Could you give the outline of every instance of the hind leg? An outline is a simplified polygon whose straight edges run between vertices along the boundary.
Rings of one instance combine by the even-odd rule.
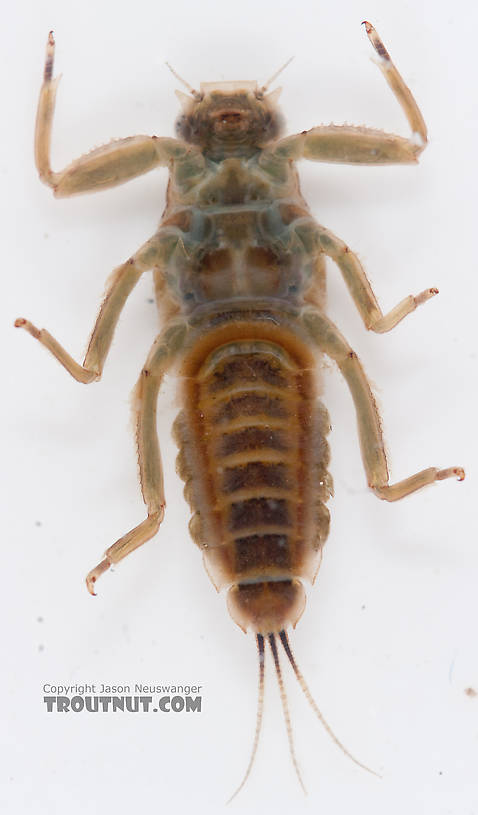
[[[302,313],[302,322],[312,342],[337,363],[347,383],[354,401],[357,417],[361,452],[369,486],[379,498],[389,501],[395,501],[429,484],[454,476],[461,480],[466,476],[462,467],[453,467],[442,469],[431,467],[421,471],[395,484],[390,484],[379,413],[368,380],[357,356],[336,327],[330,320],[318,311],[307,309]]]
[[[186,323],[180,322],[171,325],[160,334],[153,346],[138,381],[134,394],[136,418],[136,435],[142,493],[147,509],[147,518],[141,523],[123,536],[106,550],[104,558],[86,577],[87,587],[91,594],[95,594],[94,587],[98,578],[113,565],[117,563],[154,536],[158,530],[164,516],[165,504],[162,469],[156,423],[156,412],[158,391],[163,377],[184,345],[187,329]]]

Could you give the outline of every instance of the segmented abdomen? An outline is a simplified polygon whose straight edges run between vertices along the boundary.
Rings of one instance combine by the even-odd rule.
[[[184,380],[184,409],[175,422],[174,432],[179,447],[178,472],[185,483],[185,494],[194,513],[190,526],[192,537],[202,550],[207,571],[218,590],[227,585],[282,581],[304,577],[312,581],[320,563],[320,550],[327,537],[329,514],[325,504],[331,492],[331,479],[327,472],[329,453],[326,437],[329,428],[327,412],[316,398],[314,371],[303,367],[295,356],[276,343],[255,339],[223,344],[209,351],[197,366],[197,374]]]

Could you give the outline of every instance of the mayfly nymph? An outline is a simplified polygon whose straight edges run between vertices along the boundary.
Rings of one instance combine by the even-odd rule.
[[[393,502],[427,485],[453,476],[464,479],[462,467],[428,468],[397,483],[390,484],[379,416],[373,394],[357,355],[325,311],[325,257],[335,260],[367,330],[385,333],[438,292],[434,287],[407,298],[383,315],[357,255],[342,240],[314,220],[300,191],[295,163],[298,159],[363,165],[414,164],[428,141],[425,124],[415,101],[372,25],[365,21],[366,32],[379,57],[379,66],[407,119],[412,134],[407,138],[363,127],[329,125],[284,137],[284,122],[277,106],[280,89],[269,92],[269,83],[261,87],[255,82],[204,83],[197,92],[185,83],[189,93],[177,92],[182,107],[174,139],[142,135],[116,140],[80,158],[58,173],[50,168],[50,145],[57,81],[52,78],[55,42],[50,32],[36,124],[35,159],[41,179],[60,197],[110,188],[158,167],[168,167],[170,175],[166,207],[157,232],[112,274],[82,365],[78,364],[48,332],[21,318],[15,322],[43,344],[77,381],[87,384],[99,380],[122,308],[143,273],[153,269],[156,298],[162,324],[136,384],[134,404],[141,487],[148,517],[107,549],[104,557],[86,578],[91,594],[100,575],[155,535],[164,515],[165,503],[156,418],[157,393],[165,373],[174,370],[179,378],[182,409],[173,430],[179,447],[178,468],[193,515],[189,528],[215,588],[227,591],[227,605],[234,622],[255,634],[259,659],[259,699],[252,755],[240,789],[251,771],[262,722],[265,644],[269,644],[279,683],[291,754],[300,780],[278,654],[281,645],[309,703],[338,746],[357,763],[331,731],[310,694],[290,648],[286,629],[295,627],[305,608],[304,581],[314,583],[329,528],[328,500],[332,492],[327,439],[330,418],[318,398],[320,357],[323,353],[337,364],[350,390],[356,410],[361,451],[368,484],[377,497]]]

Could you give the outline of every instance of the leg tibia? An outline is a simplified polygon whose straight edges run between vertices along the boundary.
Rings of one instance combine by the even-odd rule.
[[[87,384],[100,378],[106,358],[110,348],[119,317],[129,295],[143,273],[154,266],[160,265],[165,251],[164,246],[166,239],[158,233],[141,247],[129,260],[114,270],[107,282],[106,293],[92,333],[83,365],[78,364],[56,339],[44,329],[39,329],[26,319],[18,317],[14,326],[23,328],[48,349],[77,381]]]
[[[320,312],[309,309],[303,311],[302,320],[312,341],[326,354],[337,363],[348,385],[355,405],[362,458],[369,486],[379,498],[390,501],[395,501],[429,484],[452,477],[463,480],[465,476],[463,469],[459,467],[453,467],[441,470],[437,468],[428,468],[394,485],[390,484],[379,413],[369,384],[364,371],[355,353],[333,323]]]
[[[409,295],[385,315],[382,312],[367,277],[364,269],[357,255],[340,239],[331,232],[323,227],[317,225],[318,242],[321,249],[324,253],[337,263],[366,328],[378,333],[384,333],[392,329],[405,317],[439,292],[437,288],[428,288],[416,296]]]
[[[50,186],[54,187],[58,179],[58,175],[52,171],[50,164],[51,132],[57,87],[59,78],[52,80],[55,44],[52,31],[50,32],[47,43],[43,84],[40,93],[38,105],[35,132],[35,161],[41,180]]]
[[[100,378],[105,360],[111,344],[118,319],[127,298],[142,274],[142,269],[137,267],[132,259],[118,268],[110,279],[108,289],[93,330],[86,356],[82,365],[76,362],[58,341],[46,329],[38,329],[29,321],[23,318],[18,318],[14,325],[27,331],[54,355],[73,378],[82,383],[87,384]]]
[[[149,516],[140,524],[122,537],[106,550],[105,554],[105,558],[93,569],[87,575],[86,582],[88,590],[93,596],[97,593],[94,590],[95,584],[99,577],[111,567],[146,542],[155,535],[158,530],[164,515],[163,507],[160,511],[156,512]]]
[[[435,468],[428,468],[416,474],[393,485],[370,485],[377,497],[392,502],[400,499],[420,489],[437,481],[452,477],[456,477],[460,481],[464,480],[465,476],[463,468],[459,467],[453,467],[442,470]]]
[[[50,32],[47,44],[44,77],[38,104],[35,133],[35,161],[41,180],[54,189],[55,195],[64,197],[83,192],[109,188],[145,173],[157,166],[165,166],[175,152],[186,152],[183,145],[175,139],[160,139],[148,136],[136,136],[115,141],[94,150],[78,159],[61,171],[55,173],[51,167],[50,155],[51,149],[51,135],[58,79],[52,80],[55,44],[52,31]]]
[[[156,407],[158,391],[164,375],[183,346],[187,332],[186,323],[178,322],[170,325],[157,339],[153,346],[134,392],[134,405],[136,424],[136,434],[141,486],[144,501],[147,507],[148,516],[145,520],[117,541],[106,551],[104,559],[89,573],[86,579],[88,589],[93,595],[96,581],[106,571],[155,535],[158,530],[164,516],[165,502],[160,451],[156,423]]]
[[[43,329],[39,329],[29,321],[23,318],[19,318],[15,320],[14,326],[22,328],[41,343],[43,346],[49,350],[70,374],[76,380],[84,384],[88,384],[99,378],[100,374],[98,370],[90,369],[81,365],[75,361],[47,330]]]
[[[405,114],[412,131],[411,137],[407,139],[396,135],[364,127],[347,125],[339,126],[334,125],[317,127],[282,139],[271,147],[269,153],[266,151],[263,161],[267,161],[268,155],[272,155],[277,159],[296,160],[302,157],[310,160],[343,163],[376,165],[416,163],[427,142],[427,133],[424,121],[413,95],[396,68],[376,31],[370,23],[365,22],[367,34],[379,57],[378,65],[394,95]]]
[[[392,91],[403,110],[407,119],[413,134],[417,135],[421,143],[417,144],[417,153],[422,151],[426,144],[427,140],[427,130],[423,117],[413,96],[410,90],[407,86],[393,63],[387,50],[375,29],[368,21],[363,21],[368,36],[373,46],[379,57],[378,65]]]

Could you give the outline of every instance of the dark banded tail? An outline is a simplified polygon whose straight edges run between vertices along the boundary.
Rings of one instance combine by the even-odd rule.
[[[297,664],[291,649],[286,631],[282,629],[278,635],[284,650],[302,690],[314,712],[330,737],[346,756],[362,769],[380,778],[381,776],[373,770],[356,759],[339,740],[323,716],[314,699]],[[264,690],[265,660],[264,637],[260,634],[256,634],[259,662],[259,689],[255,731],[250,759],[241,783],[227,802],[232,801],[244,787],[250,775],[256,757],[263,720]],[[306,793],[295,751],[292,727],[285,688],[280,664],[275,635],[270,632],[268,639],[274,662],[288,738],[290,755],[296,774],[302,789]]]

